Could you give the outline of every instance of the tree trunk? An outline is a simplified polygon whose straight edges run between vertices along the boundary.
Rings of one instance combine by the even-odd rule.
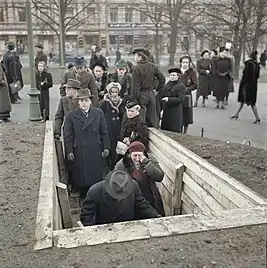
[[[159,39],[159,28],[160,27],[156,26],[155,35],[155,62],[158,66],[160,62],[159,59],[159,42],[160,44]]]
[[[176,21],[173,21],[171,24],[171,30],[170,47],[169,64],[169,66],[174,66],[175,59],[175,55],[176,51],[177,41],[178,27]]]

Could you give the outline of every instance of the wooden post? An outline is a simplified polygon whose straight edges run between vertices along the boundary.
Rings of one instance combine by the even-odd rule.
[[[185,167],[183,163],[179,163],[176,167],[175,188],[174,186],[174,190],[173,201],[172,207],[173,211],[173,215],[180,215],[181,213],[181,206],[182,202],[181,199],[183,187],[183,173],[185,169]]]
[[[65,229],[73,227],[72,222],[71,210],[70,205],[68,194],[67,187],[65,184],[58,182],[57,185],[56,185],[58,198],[61,210],[63,226]]]
[[[57,139],[55,139],[55,145],[57,158],[59,173],[59,178],[61,183],[67,184],[67,174],[65,164],[64,158],[63,149],[62,141]]]

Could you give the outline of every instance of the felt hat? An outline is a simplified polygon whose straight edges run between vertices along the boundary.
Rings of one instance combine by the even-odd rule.
[[[179,73],[180,72],[179,68],[175,67],[171,68],[168,70],[169,75],[171,73]]]
[[[126,103],[126,108],[129,109],[133,108],[133,107],[137,106],[141,107],[140,106],[137,100],[128,100]]]
[[[145,149],[145,145],[141,142],[139,141],[135,141],[131,143],[130,144],[128,148],[129,153],[136,152],[143,152],[144,154],[146,147]]]
[[[136,54],[137,53],[141,55],[146,58],[148,58],[150,55],[150,53],[147,49],[143,48],[135,48],[132,53],[132,54]]]
[[[37,48],[44,49],[44,48],[43,44],[39,43],[34,46]]]
[[[106,89],[109,93],[112,88],[117,88],[120,93],[121,89],[121,84],[117,82],[113,82],[109,83],[106,87]]]
[[[206,49],[201,52],[201,57],[205,56],[203,55],[210,52],[209,51],[209,50]]]
[[[136,188],[136,184],[132,179],[127,172],[119,170],[115,170],[108,173],[105,178],[104,184],[104,188],[108,195],[117,200],[121,200],[125,199],[129,196],[134,192]]]
[[[79,80],[73,79],[72,80],[71,78],[67,80],[67,84],[63,85],[66,87],[78,89],[82,88],[81,87],[81,82]]]
[[[15,48],[15,44],[12,42],[10,42],[6,44],[9,51],[10,50],[14,50]]]
[[[74,66],[73,63],[69,63],[67,67],[69,69],[70,69]]]
[[[85,67],[86,63],[84,57],[82,56],[78,57],[75,57],[74,59],[74,63],[75,67],[80,68]]]
[[[78,92],[77,99],[82,99],[89,98],[91,99],[95,96],[91,95],[91,91],[88,89],[80,89]]]
[[[121,60],[116,63],[116,67],[117,69],[126,68],[126,64],[125,60]]]

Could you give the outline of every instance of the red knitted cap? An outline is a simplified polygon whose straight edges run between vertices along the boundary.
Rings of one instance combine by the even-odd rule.
[[[136,152],[143,152],[144,154],[145,150],[145,145],[142,143],[138,141],[135,141],[130,144],[128,149],[129,153]]]

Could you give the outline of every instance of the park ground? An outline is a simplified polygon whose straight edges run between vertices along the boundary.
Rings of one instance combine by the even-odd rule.
[[[27,92],[28,86],[20,93],[23,99],[21,104],[13,105],[12,124],[0,124],[0,267],[7,268],[19,267],[24,268],[32,267],[93,268],[157,268],[161,267],[176,268],[226,268],[257,268],[266,267],[266,225],[192,234],[165,238],[130,242],[72,249],[60,249],[56,248],[33,252],[36,211],[37,207],[44,133],[44,124],[28,122],[28,99]],[[266,148],[267,114],[266,110],[267,96],[267,84],[261,83],[259,87],[258,105],[262,120],[262,125],[251,125],[254,119],[250,110],[246,107],[237,122],[229,119],[237,108],[236,93],[231,95],[229,105],[225,111],[213,110],[214,102],[210,100],[206,109],[200,107],[195,109],[195,122],[189,129],[190,136],[168,134],[182,144],[263,196],[267,198],[267,170],[266,165],[267,151],[258,148],[243,146],[239,144],[246,138],[251,139],[253,146]],[[58,85],[51,89],[51,114],[54,114],[59,98]],[[202,126],[204,130],[204,138],[199,138]]]

